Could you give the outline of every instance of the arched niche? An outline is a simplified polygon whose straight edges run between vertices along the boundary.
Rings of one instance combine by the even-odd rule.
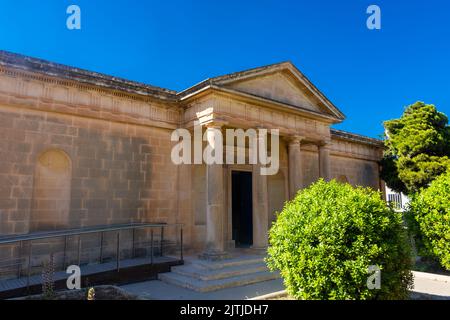
[[[60,150],[52,149],[44,152],[38,157],[35,170],[32,207],[30,221],[30,232],[53,230],[68,227],[69,221],[72,167],[70,159],[66,153]]]

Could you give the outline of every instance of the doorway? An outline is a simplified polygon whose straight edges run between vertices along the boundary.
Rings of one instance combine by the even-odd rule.
[[[232,238],[235,242],[235,247],[250,247],[253,243],[253,236],[252,213],[253,209],[252,200],[252,173],[244,171],[232,171]]]

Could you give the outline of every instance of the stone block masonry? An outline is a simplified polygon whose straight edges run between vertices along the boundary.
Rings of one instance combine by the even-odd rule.
[[[0,234],[20,234],[47,228],[50,221],[38,221],[45,218],[44,212],[53,210],[66,211],[66,217],[59,216],[60,221],[53,221],[60,228],[69,228],[111,223],[124,223],[150,220],[170,223],[168,213],[176,208],[176,171],[170,160],[170,131],[156,128],[135,127],[127,124],[63,115],[0,106],[0,134],[2,138],[0,142],[0,181]]]

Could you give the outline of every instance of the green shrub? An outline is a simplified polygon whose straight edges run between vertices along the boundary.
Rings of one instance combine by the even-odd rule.
[[[440,176],[430,184],[430,186],[413,195],[411,201],[408,214],[414,218],[418,225],[420,233],[419,235],[428,252],[431,252],[440,262],[443,267],[450,271],[450,172]]]
[[[42,274],[42,286],[43,298],[47,300],[51,300],[55,297],[54,286],[55,266],[53,253],[51,253],[49,259],[49,261],[44,264],[44,268]]]
[[[435,261],[436,259],[432,251],[429,250],[425,243],[426,242],[420,228],[420,226],[415,217],[409,206],[409,209],[404,212],[404,219],[408,228],[408,235],[410,239],[412,238],[417,256],[418,256],[427,261]],[[413,197],[412,193],[409,197]],[[436,263],[439,264],[439,262]]]
[[[280,271],[289,294],[299,299],[403,299],[408,297],[408,290],[412,284],[411,265],[411,253],[405,230],[402,224],[401,215],[388,208],[378,193],[368,188],[354,188],[348,184],[342,184],[335,181],[327,182],[320,180],[308,188],[300,191],[294,199],[287,203],[270,230],[268,256],[267,261],[270,269]],[[381,270],[381,289],[369,289],[367,285],[369,265],[377,265]]]

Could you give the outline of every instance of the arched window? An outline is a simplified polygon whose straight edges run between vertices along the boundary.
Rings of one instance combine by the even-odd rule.
[[[40,155],[36,164],[34,180],[32,209],[30,220],[30,231],[44,231],[67,227],[69,222],[70,201],[71,195],[71,180],[72,168],[70,159],[63,151],[57,150],[48,150]]]

